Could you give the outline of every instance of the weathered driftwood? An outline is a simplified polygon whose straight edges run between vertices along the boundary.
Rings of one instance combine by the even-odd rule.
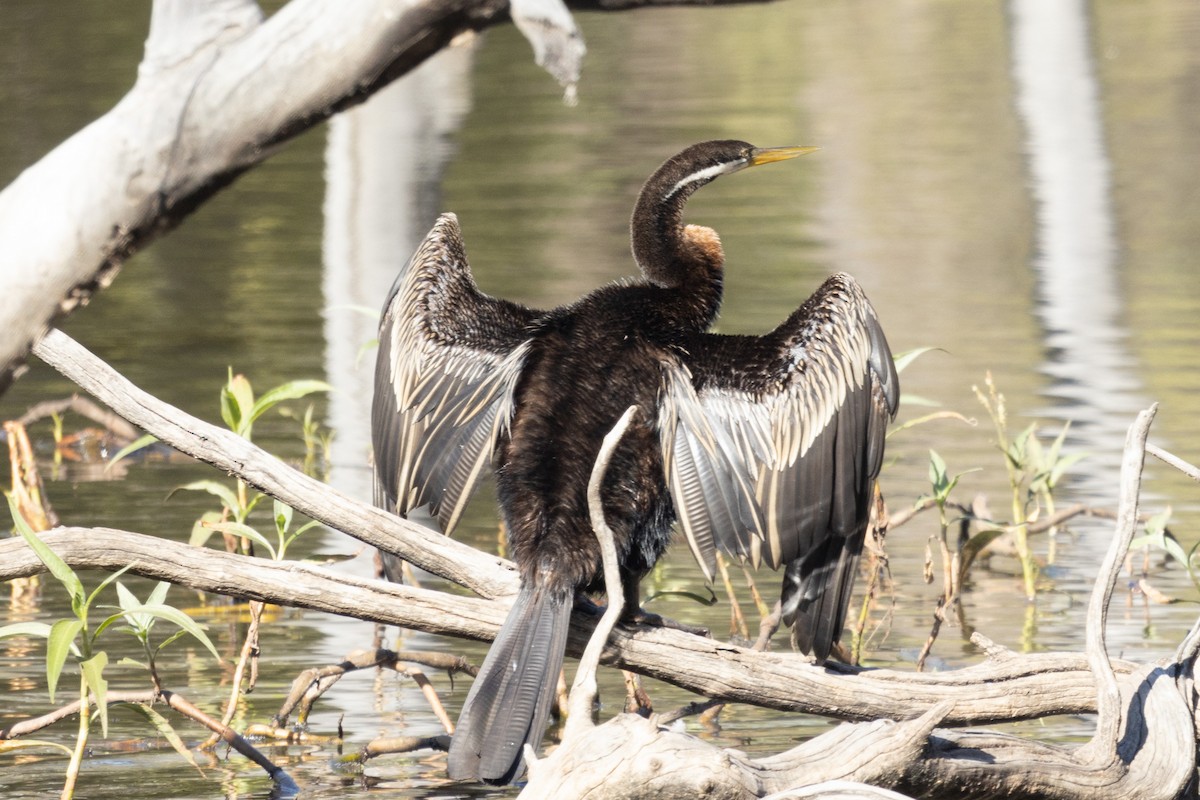
[[[999,671],[989,664],[955,672],[923,675],[887,670],[864,671],[835,665],[822,669],[791,653],[758,652],[667,629],[616,630],[605,661],[703,693],[772,708],[858,720],[917,717],[945,698],[953,700],[952,725],[1014,720],[1012,696],[1021,696],[1026,718],[1095,710],[1095,695],[1084,657],[1070,654],[1034,654],[1019,662],[1001,661]],[[36,354],[122,416],[183,452],[225,470],[338,530],[394,553],[489,598],[513,592],[516,576],[508,563],[356,501],[286,465],[240,437],[188,415],[146,394],[65,334],[54,330],[35,347]],[[432,632],[490,640],[504,618],[505,606],[412,587],[366,581],[301,564],[271,562],[178,544],[138,534],[104,529],[63,529],[47,534],[47,540],[73,567],[115,569],[135,561],[137,572],[190,587],[236,597],[327,611]],[[39,562],[17,542],[0,542],[0,580],[41,570]],[[590,620],[582,618],[573,626],[572,652],[578,655],[591,630]],[[1117,670],[1130,673],[1136,665],[1118,663]]]
[[[638,719],[618,717],[619,736],[588,732],[614,745],[629,743],[637,764],[655,771],[641,777],[664,789],[680,780],[683,794],[705,789],[713,796],[756,797],[794,787],[798,781],[867,780],[925,796],[1007,796],[1013,794],[1051,798],[1184,796],[1195,771],[1196,724],[1191,681],[1200,628],[1187,637],[1173,664],[1154,668],[1107,660],[1103,646],[1103,613],[1136,516],[1137,483],[1150,414],[1145,413],[1128,452],[1117,538],[1094,598],[1087,653],[1014,655],[979,638],[987,659],[966,669],[936,674],[816,667],[797,654],[759,652],[668,629],[614,629],[602,660],[720,699],[868,723],[843,727],[771,759],[749,759],[733,752],[715,757],[711,748]],[[227,470],[334,527],[496,598],[481,599],[351,577],[307,565],[274,562],[183,545],[139,534],[101,529],[60,529],[46,533],[45,540],[75,568],[115,569],[133,562],[136,573],[231,596],[319,610],[479,640],[493,637],[503,619],[513,578],[508,564],[376,511],[309,479],[243,440],[150,398],[63,334],[54,333],[37,346],[39,354],[123,416],[189,454]],[[1098,711],[1097,738],[1086,747],[1071,749],[984,731],[953,731],[946,727]],[[0,541],[0,580],[32,574],[43,568],[21,540]],[[570,652],[582,653],[595,620],[581,614],[573,623]],[[622,797],[645,792],[611,783],[588,797]],[[583,746],[588,763],[604,752],[595,740]],[[611,750],[610,767],[623,757]]]
[[[282,463],[233,432],[192,417],[147,394],[61,331],[53,330],[33,347],[36,355],[134,425],[187,454],[237,476],[264,493],[279,498],[297,510],[329,526],[346,531],[362,541],[397,555],[420,567],[489,598],[516,592],[516,575],[509,563],[353,499]]]
[[[700,694],[777,709],[851,720],[904,719],[918,716],[945,699],[954,703],[944,722],[965,725],[1095,711],[1095,689],[1083,655],[1046,653],[995,659],[953,672],[917,674],[893,670],[825,669],[794,653],[759,652],[670,629],[617,627],[605,651],[603,662],[664,680]],[[142,534],[103,528],[55,528],[41,538],[74,569],[116,570],[131,564],[135,574],[225,596],[313,610],[463,638],[491,640],[504,620],[507,603],[364,579],[305,564],[267,560],[185,545]],[[45,569],[21,539],[0,540],[0,581],[41,573]],[[591,633],[594,620],[586,615],[576,615],[569,640],[569,652],[579,656]],[[1135,664],[1117,664],[1123,675],[1132,674]]]

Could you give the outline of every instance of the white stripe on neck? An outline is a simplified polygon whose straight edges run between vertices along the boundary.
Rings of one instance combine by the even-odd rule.
[[[668,200],[688,185],[699,182],[706,183],[721,175],[736,171],[745,166],[745,160],[719,163],[693,172],[676,183],[663,199]]]

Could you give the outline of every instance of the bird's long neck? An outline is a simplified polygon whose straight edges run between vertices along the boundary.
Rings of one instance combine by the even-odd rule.
[[[696,323],[705,328],[714,320],[722,298],[724,255],[717,233],[710,228],[682,224],[682,213],[687,200],[700,184],[677,185],[677,179],[668,172],[660,171],[648,181],[638,198],[631,221],[632,247],[635,259],[646,278],[652,283],[664,288],[678,289],[689,303],[695,305]]]

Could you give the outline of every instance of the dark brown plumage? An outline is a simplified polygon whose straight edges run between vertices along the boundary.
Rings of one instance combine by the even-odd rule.
[[[715,231],[682,223],[683,206],[694,191],[722,174],[807,153],[813,148],[759,149],[737,141],[713,141],[691,146],[662,165],[642,188],[631,222],[633,254],[646,280],[603,287],[571,305],[544,313],[481,294],[473,282],[454,215],[441,216],[390,294],[381,324],[373,418],[379,503],[402,515],[425,505],[449,533],[484,469],[493,467],[513,558],[520,568],[521,590],[465,702],[449,755],[450,776],[507,783],[520,775],[523,745],[540,743],[561,665],[571,611],[577,592],[597,588],[601,558],[587,518],[586,486],[601,440],[630,404],[640,411],[614,454],[601,495],[616,540],[625,588],[636,610],[637,583],[665,551],[675,519],[710,581],[717,549],[774,567],[786,566],[780,600],[799,647],[822,663],[841,633],[867,520],[872,483],[880,468],[885,429],[897,406],[898,382],[884,336],[862,290],[849,275],[833,275],[784,323],[764,336],[724,336],[707,333],[721,306],[724,257]]]

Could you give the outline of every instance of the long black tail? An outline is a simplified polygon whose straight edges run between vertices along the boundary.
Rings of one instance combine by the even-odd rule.
[[[449,753],[448,768],[450,778],[458,780],[481,780],[491,783],[511,783],[523,770],[523,746],[527,743],[536,749],[542,739],[562,666],[573,600],[569,593],[562,595],[524,583],[472,686],[460,715]]]

